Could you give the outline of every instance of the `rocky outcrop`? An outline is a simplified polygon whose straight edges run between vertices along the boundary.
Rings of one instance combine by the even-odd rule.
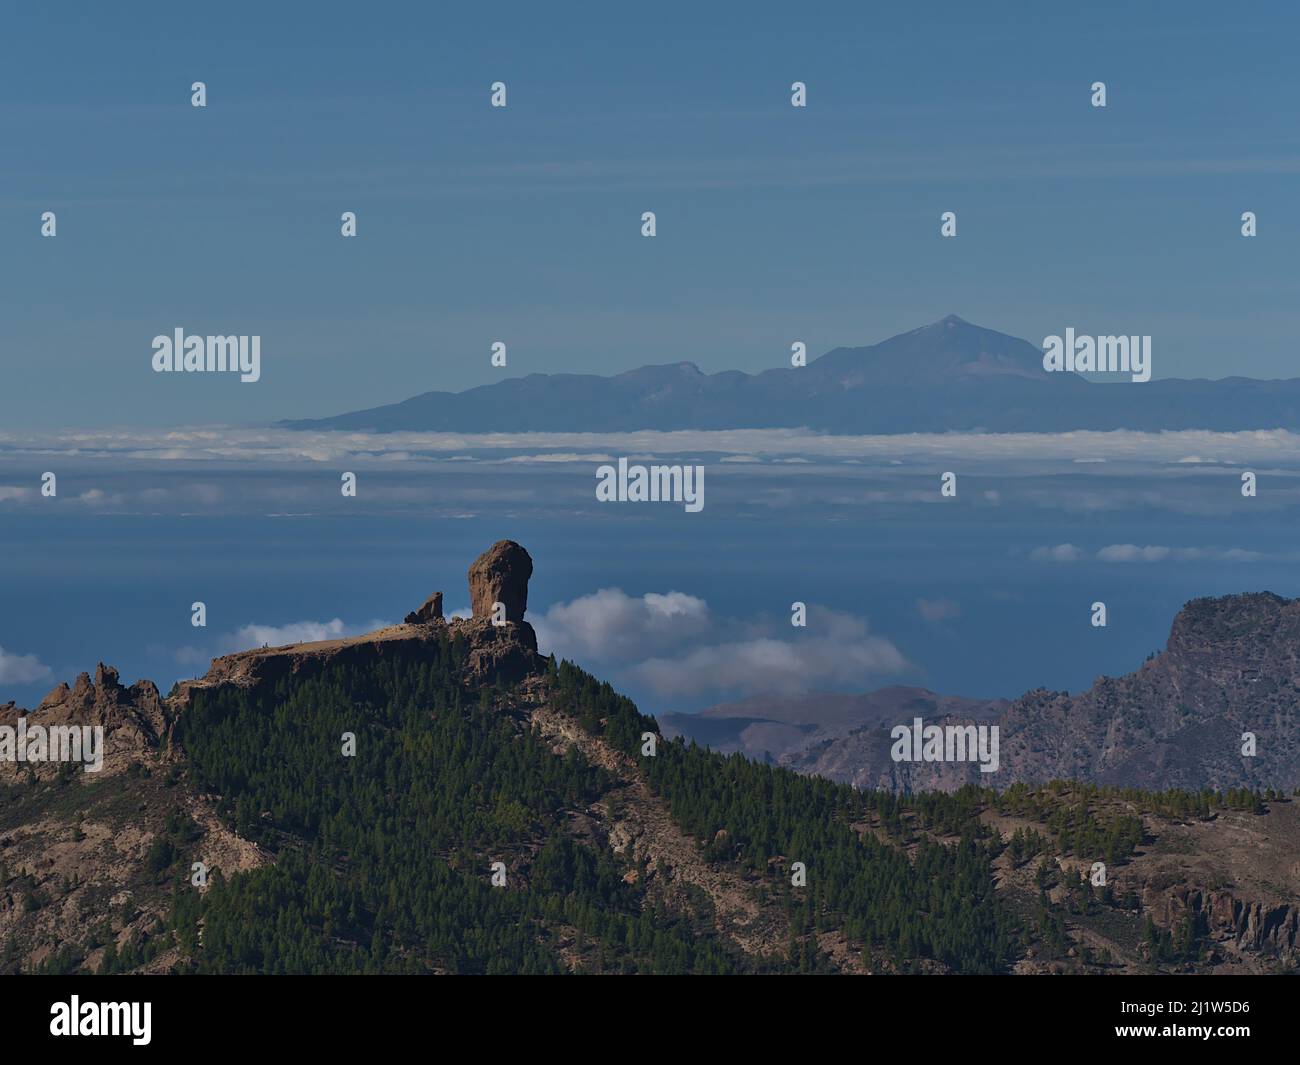
[[[1300,928],[1300,909],[1295,905],[1280,903],[1272,904],[1239,900],[1226,892],[1212,892],[1208,896],[1194,899],[1208,914],[1211,935],[1220,932],[1231,938],[1240,949],[1294,960],[1300,951],[1298,932]]]
[[[128,688],[121,685],[116,669],[100,664],[93,680],[83,672],[71,687],[61,683],[31,712],[10,703],[0,705],[0,725],[14,725],[25,715],[29,724],[105,726],[105,756],[164,745],[174,719],[189,705],[195,692],[230,685],[246,688],[272,685],[283,679],[312,677],[332,663],[370,662],[379,659],[419,659],[434,653],[436,644],[449,638],[461,642],[465,653],[464,679],[467,685],[513,684],[545,670],[545,660],[537,654],[536,634],[523,618],[533,561],[519,544],[502,540],[480,556],[470,568],[469,579],[474,618],[443,618],[443,592],[433,592],[417,610],[407,614],[404,623],[354,637],[247,650],[214,658],[204,677],[179,682],[165,701],[152,681],[143,679]],[[507,622],[492,624],[492,603],[505,604]],[[15,764],[0,762],[0,773],[15,773]]]
[[[1003,788],[1017,782],[1036,784],[1059,778],[1146,789],[1277,789],[1289,792],[1300,785],[1300,715],[1300,601],[1263,592],[1193,600],[1173,620],[1166,648],[1126,676],[1100,678],[1079,694],[1038,688],[994,709],[1000,732],[1000,770],[982,775],[972,763],[895,763],[890,756],[889,728],[910,722],[912,714],[902,709],[842,735],[796,734],[775,760],[796,770],[863,786],[899,791],[953,790],[967,783]],[[926,724],[957,725],[970,719],[939,705],[923,712]],[[1256,753],[1242,754],[1244,733],[1255,735]],[[751,725],[755,735],[747,754],[764,739]],[[743,703],[731,715],[742,716]]]
[[[104,731],[103,747],[104,769],[110,772],[126,764],[130,757],[162,745],[170,726],[173,716],[154,683],[144,678],[129,687],[121,685],[117,669],[99,662],[93,681],[87,673],[80,674],[70,688],[65,682],[58,685],[33,710],[25,710],[10,702],[0,708],[0,726],[18,727],[19,718],[25,717],[28,730],[38,725],[47,730],[53,726],[73,726],[102,727]],[[39,778],[57,772],[58,762],[28,763]],[[0,761],[0,775],[16,773],[21,767],[16,762]]]
[[[528,623],[523,622],[494,625],[490,621],[477,619],[454,619],[449,627],[453,637],[459,636],[466,640],[468,652],[465,674],[467,683],[473,686],[498,683],[515,684],[527,677],[543,672],[547,661],[537,653],[536,633]]]
[[[1300,924],[1300,909],[1293,905],[1285,904],[1266,906],[1260,903],[1243,903],[1233,900],[1240,912],[1233,928],[1237,935],[1237,946],[1261,953],[1273,954],[1294,959],[1297,955],[1297,931]]]
[[[533,563],[526,550],[513,541],[502,540],[478,557],[470,567],[468,574],[472,612],[474,619],[491,618],[495,603],[501,603],[505,609],[505,621],[522,623],[527,605],[527,586],[533,570]]]
[[[443,593],[436,592],[417,610],[407,614],[404,623],[353,637],[244,651],[215,658],[205,677],[180,683],[171,697],[176,713],[180,713],[196,691],[231,684],[246,688],[275,683],[283,678],[314,676],[329,665],[389,659],[416,660],[434,653],[435,644],[449,638],[462,642],[465,652],[464,680],[467,685],[513,684],[544,670],[546,661],[537,654],[536,634],[523,617],[532,562],[527,552],[513,541],[500,541],[478,558],[470,568],[469,583],[474,618],[443,618]],[[499,626],[491,621],[493,602],[505,603],[507,621]]]
[[[1072,696],[1064,692],[1032,691],[1014,703],[1003,719],[1003,752],[1008,778],[998,783],[1066,777],[1141,788],[1293,788],[1300,785],[1300,766],[1293,755],[1300,742],[1300,722],[1293,711],[1300,694],[1300,600],[1287,600],[1268,592],[1189,601],[1174,619],[1166,648],[1133,672],[1117,678],[1101,677],[1088,690]],[[1243,757],[1241,736],[1248,731],[1257,737],[1257,754]]]
[[[180,682],[169,698],[179,712],[189,703],[195,691],[229,685],[248,688],[270,685],[289,677],[305,679],[317,675],[331,663],[349,664],[397,659],[418,658],[432,654],[439,639],[447,635],[446,623],[393,626],[353,637],[256,649],[221,656],[213,660],[204,677]]]
[[[1148,884],[1141,893],[1143,907],[1162,928],[1176,929],[1189,914],[1203,916],[1205,927],[1211,940],[1230,944],[1240,951],[1292,961],[1300,960],[1300,906],[1284,902],[1244,899],[1227,890],[1211,890],[1182,885],[1170,890]]]
[[[423,624],[443,619],[443,593],[439,591],[434,593],[415,611],[407,614],[404,620],[406,624]]]

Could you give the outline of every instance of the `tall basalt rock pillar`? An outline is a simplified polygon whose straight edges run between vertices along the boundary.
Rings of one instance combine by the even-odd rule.
[[[522,546],[513,541],[503,540],[496,543],[476,559],[469,568],[468,577],[473,619],[491,620],[495,603],[503,603],[506,622],[523,623],[527,605],[528,582],[533,572],[532,558]]]

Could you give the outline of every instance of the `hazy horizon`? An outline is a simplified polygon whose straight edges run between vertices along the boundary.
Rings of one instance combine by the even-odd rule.
[[[707,371],[785,366],[793,338],[815,353],[874,342],[951,314],[1034,341],[1064,327],[1155,336],[1155,377],[1290,377],[1300,312],[1288,256],[1298,225],[1289,204],[1300,157],[1264,100],[1286,96],[1295,74],[1286,34],[1241,35],[1240,18],[1211,5],[1113,5],[1037,13],[1010,33],[981,12],[950,2],[896,12],[835,3],[794,21],[783,11],[689,8],[690,34],[664,33],[608,8],[558,13],[510,3],[483,13],[401,7],[401,35],[384,5],[334,18],[236,3],[209,14],[154,4],[126,30],[111,10],[85,9],[74,22],[47,8],[16,11],[0,48],[1,130],[10,155],[0,209],[0,279],[9,307],[0,330],[7,371],[0,416],[8,427],[258,423],[369,407],[431,390],[458,390],[532,372],[614,373],[647,364],[694,361]],[[264,376],[252,386],[151,373],[150,339],[171,330],[262,336]],[[492,342],[509,345],[508,369],[489,365]],[[958,214],[957,237],[939,237],[941,212]],[[642,211],[658,216],[656,239],[639,236]],[[1107,82],[1108,106],[1090,107],[1090,85]],[[342,212],[357,213],[358,236],[340,237]],[[41,238],[42,212],[57,213],[57,238]],[[1258,215],[1259,236],[1240,236],[1242,212]],[[507,84],[508,107],[490,107],[490,85]],[[808,107],[789,106],[794,81],[807,84]],[[191,83],[206,83],[207,107],[191,108]]]

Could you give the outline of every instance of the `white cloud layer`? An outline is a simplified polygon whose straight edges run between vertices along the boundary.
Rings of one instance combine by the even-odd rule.
[[[1261,553],[1237,548],[1226,549],[1202,547],[1175,547],[1160,545],[1113,544],[1100,549],[1097,554],[1098,560],[1109,562],[1145,562],[1210,560],[1246,562],[1259,560],[1264,557]]]
[[[541,651],[575,659],[605,661],[655,653],[702,635],[712,625],[709,610],[705,600],[679,592],[650,593],[634,598],[616,588],[606,588],[566,603],[555,604],[533,621]]]
[[[805,628],[794,628],[785,621],[738,621],[717,617],[702,598],[675,591],[632,596],[616,588],[607,588],[565,603],[555,604],[533,621],[541,651],[581,662],[597,662],[669,699],[713,694],[787,693],[845,685],[858,686],[911,667],[904,655],[888,640],[871,634],[864,620],[810,604]]]
[[[366,633],[385,627],[392,623],[378,620],[359,625],[348,625],[338,617],[327,621],[298,621],[279,626],[255,624],[247,624],[222,639],[222,645],[228,651],[244,650],[261,647],[265,645],[274,647],[288,644],[332,640]]]
[[[621,433],[495,433],[304,431],[214,425],[182,429],[0,430],[0,445],[8,455],[59,455],[177,462],[186,461],[287,462],[328,463],[343,460],[367,460],[397,463],[480,459],[500,461],[514,451],[518,461],[587,463],[612,455],[720,454],[765,460],[798,457],[835,461],[918,462],[945,456],[1022,465],[1030,461],[1116,461],[1146,464],[1201,465],[1272,462],[1281,467],[1300,468],[1300,434],[1280,429],[1231,432],[1193,430],[1152,433],[1126,430],[1049,433],[935,433],[841,436],[819,434],[800,429],[645,431]]]
[[[1082,552],[1078,547],[1070,543],[1057,544],[1059,545],[1038,547],[1031,552],[1030,558],[1036,561],[1073,562],[1082,557]]]
[[[782,640],[768,636],[698,647],[675,657],[654,657],[633,668],[633,675],[658,695],[667,698],[688,698],[707,693],[790,693],[843,686],[864,687],[883,676],[901,673],[911,665],[891,641],[870,634],[866,624],[858,618],[825,610],[809,610],[808,634]]]
[[[52,671],[33,654],[22,655],[11,653],[0,647],[0,683],[15,684],[23,684],[34,683],[50,676]]]
[[[1098,561],[1112,563],[1152,563],[1170,561],[1204,561],[1255,562],[1269,557],[1265,553],[1239,548],[1197,547],[1177,547],[1165,545],[1142,545],[1123,543],[1104,546],[1097,551],[1095,557]],[[1065,544],[1037,547],[1030,552],[1030,558],[1036,561],[1063,562],[1077,562],[1084,556],[1082,550],[1073,544]]]
[[[335,469],[359,471],[369,511],[459,518],[519,507],[541,516],[581,514],[601,521],[642,515],[642,508],[595,506],[595,469],[613,455],[655,461],[700,463],[710,470],[711,511],[941,506],[938,471],[961,469],[964,498],[977,507],[1058,509],[1069,514],[1162,509],[1178,514],[1219,515],[1231,507],[1242,468],[1269,479],[1255,507],[1273,511],[1300,506],[1300,434],[1279,430],[1233,433],[1082,432],[1051,434],[931,434],[827,436],[796,429],[609,433],[296,432],[284,429],[210,426],[189,429],[77,430],[56,433],[0,429],[0,452],[11,465],[0,488],[0,513],[50,505],[38,489],[40,474],[57,458],[61,472],[60,505],[93,514],[254,514],[275,517],[338,513],[352,504],[338,492]]]

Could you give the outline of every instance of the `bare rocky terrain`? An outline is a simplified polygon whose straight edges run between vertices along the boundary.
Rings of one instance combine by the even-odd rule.
[[[727,753],[737,751],[800,771],[864,787],[907,792],[954,789],[969,784],[1004,788],[1015,782],[1043,784],[1058,778],[1151,790],[1252,788],[1291,791],[1300,786],[1300,602],[1264,592],[1189,601],[1174,620],[1166,647],[1133,672],[1117,678],[1101,677],[1083,693],[1035,689],[1010,702],[945,697],[923,689],[895,687],[860,696],[816,694],[780,700],[759,698],[712,708],[698,715],[664,714],[665,729]],[[893,761],[890,730],[917,717],[929,724],[997,723],[1000,730],[1000,769],[983,775],[973,763]],[[1256,754],[1242,756],[1244,733],[1255,736]]]

